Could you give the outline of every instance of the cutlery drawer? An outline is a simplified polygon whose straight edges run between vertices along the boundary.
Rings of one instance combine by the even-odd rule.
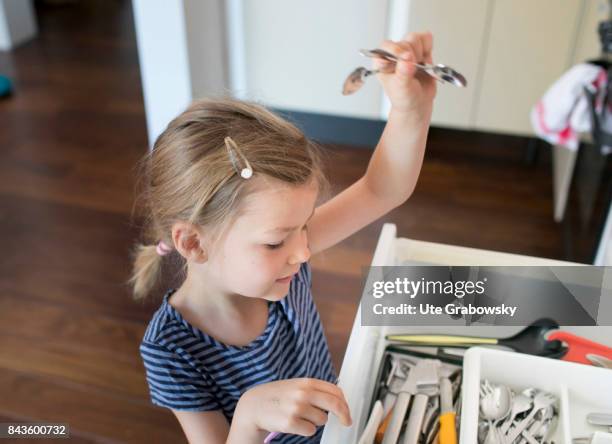
[[[361,310],[358,309],[353,325],[339,377],[339,384],[347,397],[354,424],[350,427],[343,427],[334,415],[330,415],[321,440],[321,444],[353,444],[357,442],[367,420],[375,391],[377,373],[384,353],[388,343],[385,339],[385,335],[397,333],[435,333],[495,337],[500,338],[510,336],[520,331],[523,327],[505,326],[450,326],[446,327],[434,326],[419,326],[409,327],[387,326],[379,327],[361,326]],[[577,264],[540,258],[418,241],[397,237],[395,224],[385,224],[380,235],[371,265],[376,266],[398,265],[415,262],[436,265],[577,265]],[[612,346],[612,327],[563,327],[563,329],[604,344]]]

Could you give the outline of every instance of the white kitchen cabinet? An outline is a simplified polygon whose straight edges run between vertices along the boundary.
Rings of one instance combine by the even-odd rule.
[[[468,80],[468,88],[457,88],[439,84],[432,119],[432,124],[448,127],[466,128],[471,125],[471,119],[478,96],[478,80],[482,53],[486,45],[487,19],[493,3],[489,0],[466,0],[461,2],[444,0],[393,0],[390,5],[388,38],[399,41],[409,31],[431,31],[434,37],[434,49],[433,54],[434,62],[447,64],[462,73]],[[388,114],[389,104],[385,97],[386,108],[384,115]]]
[[[552,83],[570,67],[582,10],[584,3],[580,0],[540,0],[536,2],[528,0],[495,0],[491,18],[486,48],[483,57],[484,70],[479,85],[475,85],[479,90],[473,126],[480,130],[517,134],[532,134],[529,116],[530,110]]]
[[[273,107],[297,111],[376,119],[380,116],[382,89],[376,79],[369,79],[357,95],[343,96],[341,92],[344,79],[358,65],[369,66],[370,62],[358,54],[359,49],[377,46],[385,37],[388,0],[338,0],[331,2],[323,0],[297,1],[259,0],[251,2],[242,0],[243,8],[246,98],[258,100]]]
[[[397,0],[391,4],[389,36],[393,39],[401,38],[406,32],[430,29],[434,35],[434,61],[447,64],[462,72],[468,80],[468,89],[462,90],[443,85],[439,86],[431,123],[440,126],[532,136],[533,132],[529,119],[530,110],[551,84],[576,62],[597,56],[599,49],[597,30],[598,22],[606,17],[606,11],[601,12],[601,0],[545,0],[534,2],[527,0],[473,0],[462,2],[435,0],[424,2],[417,0]],[[386,99],[383,115],[388,115],[389,105]]]
[[[579,27],[575,41],[575,48],[572,58],[571,65],[577,64],[600,56],[602,50],[598,32],[598,27],[600,22],[607,19],[610,15],[610,7],[609,0],[584,0],[582,3],[582,11],[581,13]]]
[[[371,77],[357,94],[346,96],[341,95],[342,82],[355,66],[371,66],[371,62],[358,55],[358,48],[373,48],[386,38],[401,39],[405,32],[431,30],[434,34],[434,61],[455,67],[467,77],[468,88],[464,90],[441,84],[434,109],[433,125],[530,135],[529,111],[551,83],[573,64],[595,56],[600,51],[596,24],[607,17],[606,0],[466,0],[348,0],[324,1],[234,0],[220,1],[175,0],[147,2],[133,0],[149,132],[152,141],[175,112],[193,98],[230,92],[241,98],[255,100],[276,108],[326,115],[375,119],[386,118],[390,106],[378,81]],[[161,41],[156,29],[171,29]]]
[[[519,331],[522,327],[501,326],[395,327],[361,327],[361,313],[359,309],[355,319],[339,377],[339,384],[346,396],[353,420],[353,425],[349,427],[342,426],[334,415],[330,416],[323,435],[322,444],[355,444],[366,422],[374,391],[375,379],[381,358],[387,344],[385,335],[393,333],[424,333],[431,332],[466,335],[496,337],[507,337]],[[501,266],[518,265],[539,265],[554,266],[578,264],[547,259],[418,241],[397,237],[395,224],[385,224],[382,229],[372,262],[372,266],[398,265],[409,261],[429,264],[466,266],[475,265]],[[574,327],[564,326],[563,330],[570,331],[607,345],[612,346],[612,327]]]

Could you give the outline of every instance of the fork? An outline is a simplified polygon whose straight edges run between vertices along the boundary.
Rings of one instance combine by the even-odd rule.
[[[512,431],[512,432],[507,435],[506,442],[511,443],[517,438],[530,423],[533,419],[537,412],[544,408],[548,407],[556,402],[556,397],[548,393],[544,392],[540,392],[535,396],[533,407],[528,416],[523,419]]]

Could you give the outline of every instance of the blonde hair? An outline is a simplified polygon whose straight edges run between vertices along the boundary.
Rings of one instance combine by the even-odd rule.
[[[310,140],[294,125],[258,104],[229,98],[196,100],[182,113],[172,121],[157,139],[152,150],[141,159],[137,166],[137,189],[134,209],[139,208],[143,217],[143,240],[135,246],[133,252],[133,269],[129,282],[135,299],[141,299],[151,292],[159,279],[163,257],[155,250],[159,240],[172,247],[171,230],[176,221],[187,221],[197,226],[205,227],[216,233],[236,216],[244,198],[253,191],[252,179],[244,180],[236,170],[226,148],[225,137],[230,136],[253,169],[253,177],[267,176],[295,186],[304,185],[315,179],[322,193],[326,192],[329,186],[322,169],[322,151],[317,144]]]

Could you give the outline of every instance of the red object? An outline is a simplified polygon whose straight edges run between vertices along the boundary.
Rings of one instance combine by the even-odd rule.
[[[612,348],[599,343],[594,342],[584,338],[565,331],[557,330],[550,333],[547,337],[548,340],[559,340],[563,342],[567,345],[568,349],[567,353],[560,359],[564,360],[592,365],[591,361],[587,359],[587,354],[593,354],[605,357],[605,358],[612,359]]]

